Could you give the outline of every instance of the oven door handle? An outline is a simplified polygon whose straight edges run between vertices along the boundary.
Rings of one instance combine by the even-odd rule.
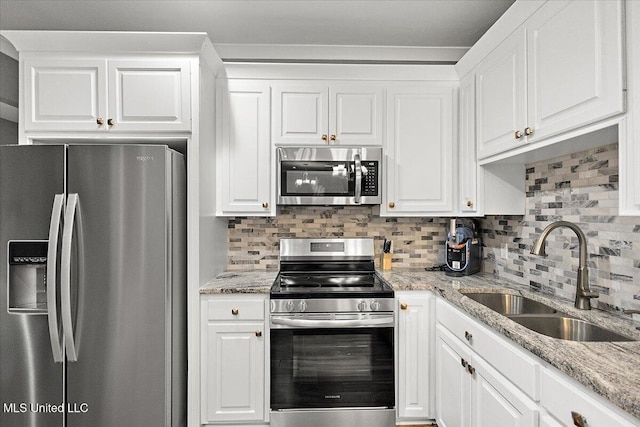
[[[307,328],[336,328],[359,327],[371,327],[394,326],[394,318],[393,314],[388,316],[381,316],[373,318],[361,319],[322,319],[322,320],[298,318],[294,318],[282,316],[271,316],[271,323],[277,325]]]

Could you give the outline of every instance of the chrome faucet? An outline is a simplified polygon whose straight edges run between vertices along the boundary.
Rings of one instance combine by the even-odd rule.
[[[559,227],[566,227],[574,231],[578,237],[579,245],[579,263],[577,275],[577,286],[574,306],[579,309],[587,310],[591,308],[590,299],[599,297],[598,292],[592,292],[589,287],[588,270],[586,263],[587,253],[586,237],[583,232],[576,224],[566,221],[556,221],[547,226],[534,244],[531,250],[531,254],[545,256],[545,242],[550,232]]]

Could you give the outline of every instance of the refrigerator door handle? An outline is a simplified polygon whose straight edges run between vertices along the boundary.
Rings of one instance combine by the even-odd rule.
[[[73,234],[77,224],[78,258],[79,273],[78,278],[82,284],[82,270],[83,266],[82,261],[82,240],[81,217],[78,194],[69,194],[64,219],[65,224],[62,241],[61,270],[61,291],[62,319],[65,341],[66,352],[68,361],[73,362],[77,361],[77,351],[73,326],[71,300],[71,261]]]
[[[57,249],[59,236],[60,220],[62,213],[64,201],[64,194],[55,194],[54,199],[50,222],[46,272],[47,270],[47,305],[49,333],[54,362],[59,363],[63,363],[63,356],[58,324],[57,299],[57,285],[56,281],[57,277]]]

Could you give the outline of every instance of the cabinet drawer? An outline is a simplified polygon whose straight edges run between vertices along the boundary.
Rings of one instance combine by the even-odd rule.
[[[436,315],[439,322],[483,358],[533,400],[538,401],[540,397],[539,386],[539,375],[540,365],[532,358],[527,355],[524,350],[519,348],[494,332],[443,300],[438,300]]]
[[[554,371],[552,368],[542,370],[541,379],[541,404],[547,411],[563,425],[574,425],[572,417],[572,411],[578,413],[587,420],[585,424],[589,427],[629,427],[638,426],[640,421],[636,419],[632,422],[630,416],[620,409],[605,401],[594,393],[580,389],[581,385],[574,384],[574,381],[567,378],[563,378],[563,374]]]
[[[238,298],[234,299],[212,299],[207,301],[206,310],[207,320],[222,320],[227,321],[232,320],[264,320],[265,304],[264,299],[251,299]]]

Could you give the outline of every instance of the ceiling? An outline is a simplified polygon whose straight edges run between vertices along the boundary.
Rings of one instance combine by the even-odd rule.
[[[204,0],[46,0],[42,1],[20,0],[0,0],[0,30],[48,30],[151,31],[206,32],[224,60],[339,60],[350,54],[354,59],[423,62],[455,62],[466,52],[513,2],[513,0]],[[342,57],[326,53],[333,48],[337,51],[348,48]],[[272,50],[264,45],[276,45]],[[360,57],[356,52],[367,52]]]

